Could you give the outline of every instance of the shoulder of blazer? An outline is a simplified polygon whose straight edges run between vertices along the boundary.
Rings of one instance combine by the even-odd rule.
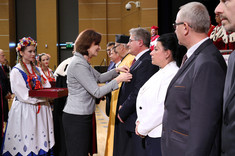
[[[144,64],[142,63],[149,62],[151,63],[150,59],[151,61],[150,52],[152,51],[149,50],[143,54],[136,62],[136,63],[133,64],[133,66],[131,66],[130,70],[133,71],[135,70],[140,66]]]
[[[151,58],[150,55],[151,50],[149,50],[143,54],[139,59],[140,60],[147,59]]]
[[[206,47],[214,43],[209,39],[208,39],[202,43],[195,51],[192,56],[189,56],[191,57],[187,60],[182,68],[180,68],[170,83],[168,89],[169,91],[169,88],[173,87],[172,86],[182,73],[187,69],[188,69],[188,67],[197,57],[204,49]]]
[[[213,42],[209,39],[208,39],[202,43],[196,50],[194,53],[196,55],[197,55],[206,47],[210,45],[213,45]]]
[[[198,56],[200,53],[208,52],[208,50],[206,51],[204,51],[205,48],[212,45],[213,46],[214,46],[213,42],[209,39],[208,39],[204,41],[194,52],[191,57],[187,60],[182,68],[181,67],[178,73],[180,73],[180,72],[185,70],[191,63],[195,61],[195,60]]]
[[[88,62],[85,60],[84,56],[77,52],[74,54],[74,57],[76,57],[72,59],[75,59],[76,64],[77,63],[87,66],[89,66]]]

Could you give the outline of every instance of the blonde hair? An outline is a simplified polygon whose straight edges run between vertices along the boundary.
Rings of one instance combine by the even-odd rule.
[[[45,83],[40,73],[36,68],[34,64],[31,62],[29,63],[32,65],[32,69],[41,79],[42,84],[44,84]],[[29,74],[27,69],[26,69],[22,60],[20,56],[19,61],[19,62],[23,70],[27,75],[28,77],[30,74],[30,72]]]

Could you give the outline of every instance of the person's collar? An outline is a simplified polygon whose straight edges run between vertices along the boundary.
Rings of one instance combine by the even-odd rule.
[[[188,59],[200,45],[208,39],[210,38],[208,37],[207,37],[203,39],[194,45],[190,48],[188,50],[186,54]]]
[[[75,52],[74,55],[79,57],[90,65],[90,64],[84,57],[80,52]]]
[[[136,62],[142,55],[148,51],[149,51],[149,49],[145,49],[147,50],[144,50],[137,55],[135,57]]]
[[[122,61],[129,53],[128,53],[120,60]]]
[[[79,52],[75,52],[74,55],[77,56],[78,56],[84,59],[85,60],[84,56]]]
[[[120,65],[121,61],[121,59],[119,62],[115,64],[115,68],[116,68]]]

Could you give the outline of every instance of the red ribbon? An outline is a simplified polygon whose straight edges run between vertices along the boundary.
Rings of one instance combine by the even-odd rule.
[[[42,88],[41,84],[39,80],[36,80],[35,89],[42,89],[43,87]]]
[[[46,78],[42,75],[41,76],[43,79],[45,84],[46,81]]]
[[[41,65],[41,68],[44,74],[47,78],[49,82],[55,82],[55,78],[51,77],[50,70],[47,68],[48,71],[47,74],[45,73]],[[44,81],[46,81],[45,79]],[[41,77],[42,77],[42,76],[41,75]]]
[[[39,114],[41,107],[40,103],[38,103],[38,107],[37,114]]]
[[[49,82],[55,82],[55,78],[50,77],[48,78]]]
[[[32,78],[29,74],[27,77],[27,81],[30,88],[32,91],[32,87],[30,82],[32,81]]]

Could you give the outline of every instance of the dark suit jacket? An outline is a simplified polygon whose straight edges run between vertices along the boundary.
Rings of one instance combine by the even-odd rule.
[[[135,132],[135,123],[137,118],[136,109],[136,100],[138,93],[139,90],[148,79],[155,73],[159,70],[159,68],[151,63],[152,62],[151,60],[150,51],[149,51],[145,53],[131,66],[130,71],[133,77],[131,81],[131,82],[126,83],[122,83],[121,89],[120,89],[117,107],[117,111],[120,105],[123,107],[119,110],[119,114],[121,118],[124,122],[124,126],[126,130],[131,132]]]
[[[224,156],[231,156],[235,155],[235,97],[235,72],[235,52],[233,52],[230,56],[228,62],[228,68],[227,72],[225,85],[224,92],[224,102],[223,115],[222,134],[222,151],[221,155]]]
[[[222,56],[213,44],[211,40],[208,39],[199,46],[192,55],[179,70],[178,72],[169,85],[165,101],[165,109],[163,119],[163,129],[161,141],[163,156],[216,156],[220,155],[220,136],[223,96],[223,92],[226,70],[226,64]]]
[[[11,92],[10,83],[8,78],[6,74],[3,70],[0,64],[0,77],[2,84],[3,96],[5,97],[9,91],[10,92]]]
[[[9,79],[6,74],[4,70],[3,71],[1,64],[0,66],[0,77],[1,81],[0,81],[2,88],[2,95],[3,103],[3,107],[4,121],[7,122],[8,118],[8,114],[9,110],[8,105],[8,101],[5,97],[9,92],[11,93],[10,83]]]

